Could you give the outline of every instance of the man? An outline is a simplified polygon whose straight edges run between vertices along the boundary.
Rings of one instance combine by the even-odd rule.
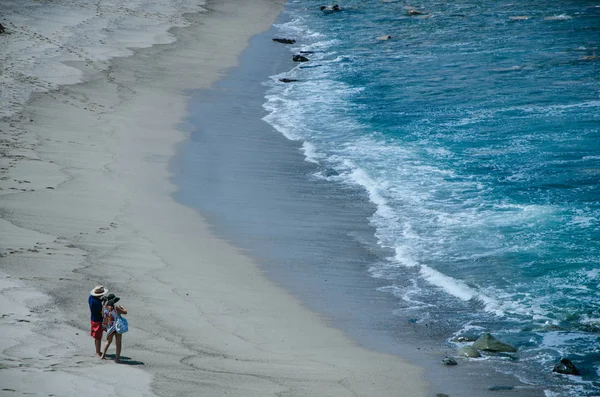
[[[90,319],[91,327],[90,335],[94,338],[95,343],[96,355],[100,358],[102,354],[101,349],[101,345],[103,330],[102,324],[103,318],[102,310],[103,308],[101,297],[107,294],[108,290],[103,286],[99,285],[92,290],[88,299],[89,306],[91,315]]]

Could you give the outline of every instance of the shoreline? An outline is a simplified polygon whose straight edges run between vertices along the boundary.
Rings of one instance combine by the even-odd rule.
[[[207,88],[233,65],[249,37],[269,28],[282,5],[267,1],[250,6],[242,2],[209,5],[209,13],[189,16],[192,27],[173,29],[178,41],[136,51],[134,56],[112,59],[110,68],[82,83],[35,95],[18,115],[1,124],[8,145],[3,160],[5,180],[1,180],[2,246],[1,270],[11,276],[2,278],[2,302],[23,318],[2,317],[1,328],[16,332],[2,343],[0,381],[7,388],[0,395],[12,395],[13,391],[63,395],[106,394],[104,379],[110,379],[113,393],[119,395],[154,395],[193,394],[201,390],[210,395],[262,395],[286,393],[290,395],[427,395],[421,370],[395,357],[362,349],[284,291],[267,280],[255,264],[227,242],[213,236],[200,214],[175,202],[167,165],[174,153],[174,145],[186,138],[176,127],[184,118],[188,98],[183,93],[188,88]],[[88,335],[89,314],[85,300],[91,286],[104,283],[129,310],[130,333],[123,337],[123,365],[97,361],[93,354],[93,341]]]
[[[301,142],[289,140],[262,119],[266,80],[287,76],[287,72],[296,65],[292,63],[290,47],[271,43],[271,37],[283,37],[276,29],[255,36],[241,57],[240,65],[212,87],[191,95],[190,114],[186,123],[193,136],[181,145],[178,157],[173,163],[174,181],[180,188],[176,195],[177,200],[205,215],[214,233],[239,247],[258,263],[269,278],[289,291],[311,310],[324,316],[328,322],[368,349],[401,357],[425,369],[425,377],[431,389],[454,395],[495,395],[498,389],[509,395],[538,396],[544,394],[541,390],[478,360],[461,359],[455,355],[455,349],[444,342],[451,331],[435,321],[417,323],[409,321],[410,317],[393,314],[399,304],[391,294],[382,291],[386,281],[370,277],[368,267],[391,254],[379,251],[367,220],[374,210],[364,192],[317,178],[312,175],[325,171],[322,166],[304,159]],[[457,357],[459,367],[450,367],[440,364],[445,356]],[[265,53],[275,59],[265,63]]]

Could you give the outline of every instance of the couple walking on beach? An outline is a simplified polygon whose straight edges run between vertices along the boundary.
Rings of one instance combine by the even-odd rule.
[[[127,314],[127,310],[125,307],[115,304],[121,299],[113,294],[109,294],[107,289],[103,286],[99,285],[94,288],[90,293],[88,300],[91,316],[91,330],[90,334],[94,338],[95,344],[96,355],[102,359],[104,359],[114,337],[116,341],[116,351],[115,362],[119,363],[122,343],[122,334],[128,331],[128,325],[126,320],[121,316]],[[105,345],[103,351],[100,350],[101,346],[103,331],[106,331],[107,336]]]

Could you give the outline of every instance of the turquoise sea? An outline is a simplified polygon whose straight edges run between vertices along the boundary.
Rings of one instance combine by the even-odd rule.
[[[378,289],[397,299],[396,315],[416,321],[442,321],[448,325],[447,345],[460,346],[455,337],[488,332],[518,347],[519,377],[525,383],[543,385],[548,396],[600,396],[600,3],[592,1],[492,1],[472,0],[452,2],[425,0],[419,2],[343,0],[341,12],[323,13],[315,1],[291,1],[285,10],[285,21],[275,26],[277,35],[297,40],[289,47],[290,56],[302,52],[309,60],[265,81],[264,120],[287,138],[301,143],[306,162],[318,164],[314,179],[365,190],[376,211],[366,219],[374,229],[376,244],[392,253],[369,264],[368,276],[384,281]],[[568,357],[583,373],[579,378],[553,374],[550,369],[562,357]],[[512,371],[505,358],[491,357],[503,371]],[[286,85],[278,81],[283,77],[299,80]]]

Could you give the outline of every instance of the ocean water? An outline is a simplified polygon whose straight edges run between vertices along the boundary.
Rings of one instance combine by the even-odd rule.
[[[518,376],[523,382],[544,387],[548,396],[600,396],[600,3],[589,1],[534,2],[478,1],[441,2],[425,0],[413,5],[398,1],[340,1],[340,12],[322,13],[316,1],[291,1],[285,10],[286,21],[274,27],[280,36],[297,40],[289,47],[290,55],[302,52],[311,60],[266,80],[265,121],[290,140],[301,142],[305,161],[319,165],[313,177],[329,183],[363,189],[376,210],[367,220],[375,232],[376,244],[392,254],[370,264],[368,276],[384,281],[380,289],[399,301],[395,314],[416,322],[441,321],[450,326],[446,344],[458,347],[455,336],[476,336],[485,331],[520,348],[512,358],[488,356],[486,361],[506,372],[515,371],[506,361],[519,360]],[[553,374],[550,369],[562,357],[568,357],[583,373],[579,378]],[[285,77],[299,80],[286,85],[277,80]],[[409,15],[412,8],[421,14]]]

